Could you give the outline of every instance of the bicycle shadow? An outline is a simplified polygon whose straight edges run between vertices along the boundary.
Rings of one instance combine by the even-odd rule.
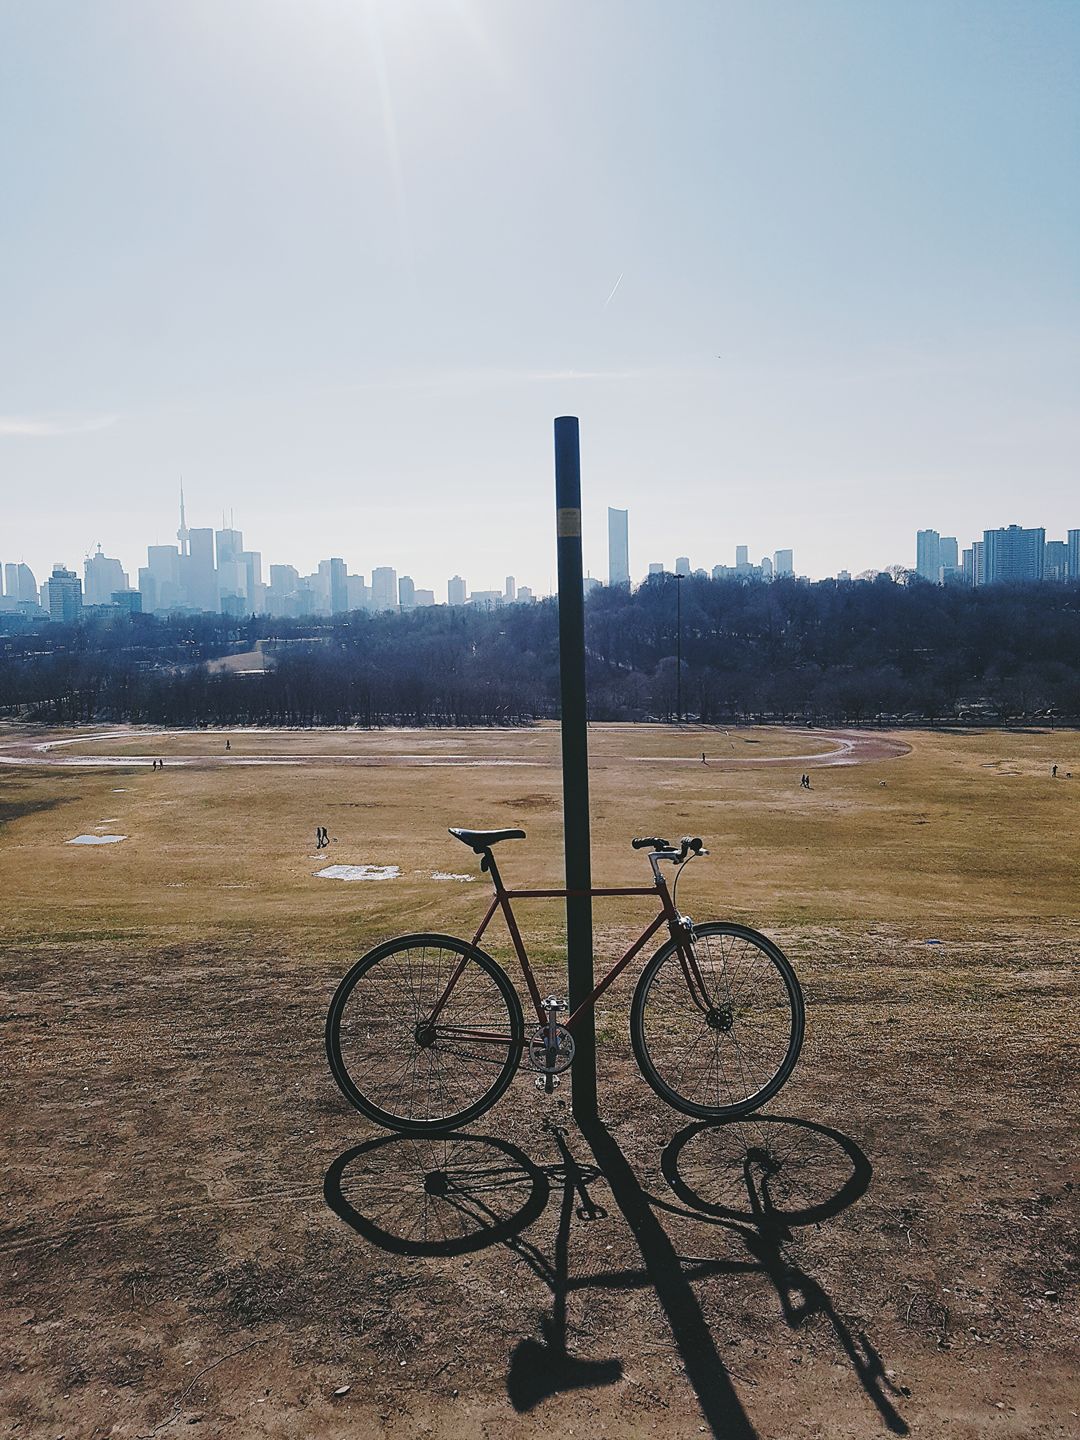
[[[872,1175],[870,1162],[851,1138],[813,1122],[769,1116],[734,1122],[692,1124],[675,1133],[662,1152],[660,1170],[667,1194],[647,1191],[608,1126],[598,1120],[580,1127],[595,1164],[576,1159],[563,1127],[546,1125],[559,1153],[556,1163],[539,1164],[509,1140],[460,1132],[428,1139],[385,1135],[351,1148],[330,1164],[323,1189],[329,1208],[368,1242],[393,1253],[416,1258],[462,1255],[496,1245],[505,1246],[548,1289],[552,1305],[539,1319],[539,1334],[519,1339],[510,1353],[506,1384],[509,1401],[521,1413],[560,1392],[614,1384],[624,1375],[621,1357],[588,1358],[569,1353],[568,1302],[576,1291],[652,1288],[665,1314],[676,1349],[713,1435],[753,1440],[754,1430],[719,1352],[694,1286],[725,1275],[763,1275],[776,1291],[783,1319],[794,1330],[814,1316],[824,1316],[887,1429],[906,1435],[881,1358],[864,1333],[854,1336],[821,1284],[792,1258],[787,1248],[798,1225],[817,1224],[841,1213],[867,1192]],[[643,1264],[626,1270],[575,1274],[570,1265],[573,1223],[608,1218],[592,1192],[603,1184],[634,1237]],[[745,1246],[745,1259],[682,1255],[662,1217],[676,1217],[719,1228]],[[544,1213],[553,1191],[559,1192],[559,1210],[551,1257],[525,1233]]]

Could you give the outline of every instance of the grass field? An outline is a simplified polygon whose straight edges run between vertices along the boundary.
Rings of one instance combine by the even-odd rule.
[[[498,852],[508,884],[561,884],[561,792],[557,727],[521,731],[0,734],[0,752],[37,762],[0,770],[0,866],[3,1034],[9,1074],[4,1159],[2,1416],[20,1435],[525,1435],[550,1422],[580,1435],[1075,1435],[1077,950],[1080,943],[1080,737],[1074,732],[904,732],[910,754],[828,765],[837,743],[818,733],[597,725],[591,732],[594,883],[642,884],[649,873],[630,836],[702,834],[711,853],[686,871],[678,902],[697,919],[733,918],[767,931],[793,959],[807,994],[808,1039],[800,1067],[761,1121],[697,1132],[663,1107],[636,1074],[625,1032],[632,980],[611,990],[598,1017],[604,1133],[582,1137],[568,1120],[567,1091],[539,1097],[525,1076],[455,1150],[380,1137],[332,1087],[320,1046],[326,1006],[346,963],[382,937],[420,928],[470,934],[487,905],[487,881],[446,826],[523,826],[529,837]],[[559,907],[528,902],[519,915],[545,982],[563,989]],[[615,955],[650,907],[597,901],[597,956]],[[771,1219],[748,1204],[746,1155],[780,1155]],[[316,876],[326,864],[398,866],[398,879],[349,884]],[[455,1197],[432,1198],[423,1180],[436,1170],[457,1176]],[[94,832],[128,837],[100,848],[65,843]]]

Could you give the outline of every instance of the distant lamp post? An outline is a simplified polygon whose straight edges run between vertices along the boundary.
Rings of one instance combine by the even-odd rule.
[[[681,573],[676,573],[674,577],[676,584],[677,608],[677,723],[682,723],[683,719],[682,690],[682,633],[681,608],[681,584],[686,577]]]

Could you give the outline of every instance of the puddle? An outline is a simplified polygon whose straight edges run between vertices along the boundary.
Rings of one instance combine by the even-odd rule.
[[[131,793],[126,789],[113,789],[111,793]]]
[[[126,839],[125,835],[101,835],[81,834],[65,843],[75,845],[102,845],[118,843]]]
[[[346,881],[389,880],[400,877],[401,871],[397,865],[331,865],[315,873],[317,877],[337,879]]]
[[[472,874],[459,874],[447,872],[431,872],[431,879],[437,881],[442,881],[473,882],[475,878]]]

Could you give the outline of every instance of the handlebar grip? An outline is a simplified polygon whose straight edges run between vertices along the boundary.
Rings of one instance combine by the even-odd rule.
[[[665,840],[659,838],[649,837],[641,837],[632,839],[632,848],[639,849],[649,847],[656,849],[665,849],[670,848]]]
[[[699,837],[683,837],[682,841],[682,845],[686,851],[691,851],[696,854],[703,848],[703,840]]]

